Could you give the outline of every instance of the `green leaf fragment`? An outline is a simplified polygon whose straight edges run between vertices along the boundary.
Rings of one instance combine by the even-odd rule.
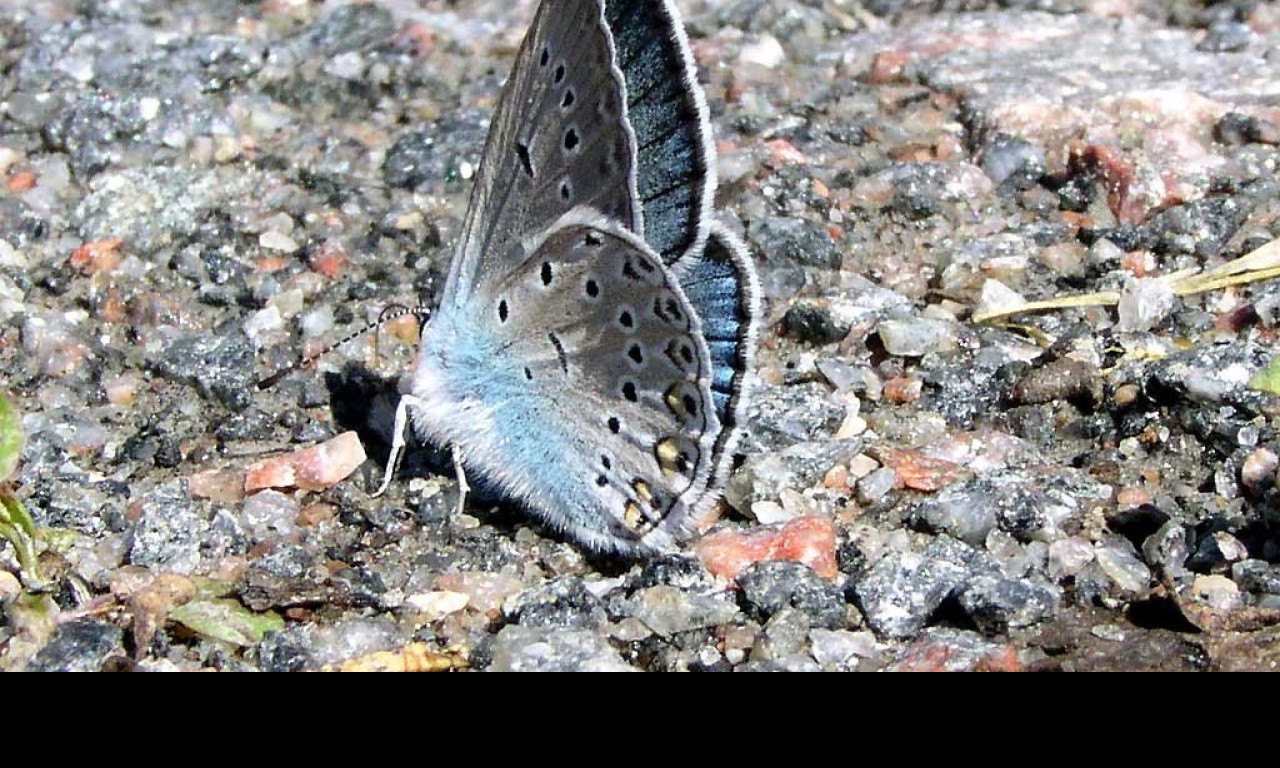
[[[1274,395],[1280,396],[1280,357],[1276,357],[1267,368],[1258,373],[1250,383],[1250,388]]]
[[[234,600],[217,599],[213,600],[198,600],[179,607],[170,614],[170,619],[207,638],[238,646],[250,646],[259,643],[266,633],[282,629],[284,625],[283,619],[275,613],[254,613]]]
[[[42,581],[38,571],[37,532],[34,522],[21,503],[4,489],[0,489],[0,538],[9,541],[15,549],[20,564],[29,581],[37,583]]]
[[[26,438],[21,429],[20,416],[17,410],[6,396],[0,392],[0,482],[7,481],[16,471],[20,455]]]

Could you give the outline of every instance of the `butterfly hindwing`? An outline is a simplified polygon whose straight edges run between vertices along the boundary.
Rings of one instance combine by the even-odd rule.
[[[673,269],[692,307],[699,317],[712,368],[711,393],[722,429],[713,448],[713,486],[718,486],[728,469],[741,411],[747,397],[747,378],[753,364],[760,321],[759,291],[755,271],[746,248],[732,232],[713,222],[705,249],[680,260]]]
[[[670,0],[605,0],[605,17],[614,40],[618,66],[624,78],[627,95],[628,118],[637,142],[637,189],[645,220],[644,238],[670,265],[686,253],[696,253],[705,241],[716,184],[713,139],[703,92],[697,81],[694,61],[680,17]]]
[[[468,394],[454,409],[467,415],[437,437],[462,446],[465,463],[521,501],[549,525],[596,549],[632,553],[667,549],[682,536],[715,471],[715,452],[722,430],[710,390],[712,364],[698,320],[677,280],[653,250],[631,234],[586,211],[572,214],[532,246],[526,260],[499,280],[490,306],[476,306],[477,319],[489,324],[482,340],[471,330],[465,355],[432,352],[450,344],[438,322],[424,339],[424,357],[433,363],[433,380],[415,388],[428,402]]]

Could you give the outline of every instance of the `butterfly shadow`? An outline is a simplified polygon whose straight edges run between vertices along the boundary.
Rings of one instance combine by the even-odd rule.
[[[341,371],[325,373],[325,385],[329,393],[334,422],[341,431],[356,431],[373,467],[367,479],[369,492],[381,481],[381,470],[389,459],[396,406],[400,395],[396,379],[381,377],[357,362],[348,362]],[[489,485],[483,477],[468,476],[471,492],[468,498],[467,512],[505,536],[513,538],[520,528],[531,528],[544,538],[557,541],[564,540],[551,530],[534,522],[531,517]],[[419,444],[410,433],[408,445],[394,482],[402,485],[412,478],[437,476],[452,480],[455,474],[451,452],[436,446]],[[602,575],[620,575],[634,565],[635,560],[624,556],[584,552],[587,562]]]
[[[340,431],[353,431],[357,433],[369,459],[366,487],[370,494],[381,481],[383,468],[389,459],[396,407],[400,396],[396,379],[381,377],[357,362],[348,362],[341,371],[325,373],[325,384],[330,396],[330,406],[334,421]],[[519,528],[528,525],[528,520],[481,477],[468,476],[470,491],[466,512],[512,537]],[[408,445],[396,473],[393,488],[415,478],[441,477],[450,480],[455,478],[452,452],[437,446],[419,443],[411,431],[407,435]],[[456,491],[449,496],[456,501]]]

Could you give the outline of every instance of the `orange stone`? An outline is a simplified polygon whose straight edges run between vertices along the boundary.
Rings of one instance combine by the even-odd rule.
[[[250,494],[263,489],[298,488],[305,490],[324,490],[336,485],[351,475],[367,458],[356,432],[347,432],[325,443],[284,456],[270,458],[255,464],[246,472],[245,491]]]
[[[769,140],[765,145],[770,151],[774,166],[799,165],[808,164],[808,158],[790,142],[784,139]]]
[[[119,251],[123,241],[119,239],[108,239],[84,244],[75,250],[69,258],[69,265],[87,274],[93,274],[112,271],[118,266],[122,258]]]
[[[37,182],[37,178],[36,174],[29,172],[19,172],[10,176],[7,182],[7,187],[10,193],[19,193],[27,191],[35,187]]]
[[[723,580],[734,581],[748,566],[761,562],[790,561],[807,565],[823,578],[833,580],[839,575],[836,560],[836,527],[832,520],[820,517],[807,517],[794,520],[780,527],[751,530],[746,532],[727,531],[707,536],[692,547],[710,573]]]
[[[880,448],[874,457],[887,467],[895,470],[905,487],[919,491],[932,493],[938,491],[959,479],[964,473],[963,467],[948,461],[928,457],[916,451],[890,448]]]

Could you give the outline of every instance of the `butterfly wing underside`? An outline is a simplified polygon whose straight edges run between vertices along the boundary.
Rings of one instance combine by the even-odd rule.
[[[731,454],[758,322],[754,271],[738,240],[710,220],[716,182],[710,123],[683,26],[671,0],[543,0],[517,57],[514,71],[497,105],[463,231],[439,310],[424,334],[422,352],[410,386],[419,435],[453,447],[464,465],[520,501],[551,527],[592,550],[632,555],[672,549],[719,497]]]
[[[461,305],[522,260],[524,242],[556,223],[566,212],[583,206],[635,233],[643,231],[643,213],[638,201],[634,164],[636,141],[627,119],[624,81],[615,63],[614,45],[603,18],[601,0],[557,0],[541,4],[518,55],[514,69],[496,108],[465,221],[460,249],[452,264],[441,307]]]
[[[644,237],[669,266],[686,254],[699,255],[708,235],[716,186],[715,155],[712,130],[703,92],[697,81],[694,59],[679,15],[671,0],[606,0],[605,17],[614,40],[617,64],[626,86],[628,118],[637,142],[637,191],[644,215]]]
[[[623,551],[666,549],[681,538],[714,473],[716,444],[722,432],[710,387],[712,362],[697,318],[676,279],[653,250],[629,233],[603,222],[569,223],[553,231],[520,266],[497,283],[498,347],[502,351],[493,364],[507,367],[506,380],[517,383],[506,395],[500,418],[507,436],[490,473],[508,481],[546,521],[602,548]]]

